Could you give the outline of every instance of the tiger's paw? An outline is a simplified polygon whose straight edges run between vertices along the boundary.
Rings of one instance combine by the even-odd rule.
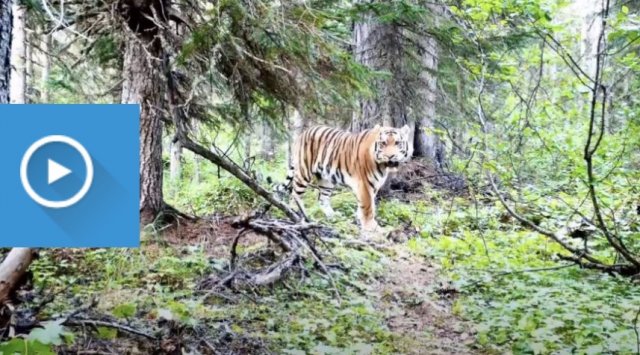
[[[362,229],[361,234],[364,239],[375,242],[383,242],[386,240],[385,235],[386,237],[385,229],[380,226],[374,222],[366,225]]]

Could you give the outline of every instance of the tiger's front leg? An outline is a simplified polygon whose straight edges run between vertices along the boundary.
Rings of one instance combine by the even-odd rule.
[[[335,186],[328,180],[323,179],[319,181],[319,197],[320,207],[325,216],[330,219],[337,215],[334,209],[332,208],[330,200],[333,190]]]
[[[370,233],[377,233],[382,231],[375,219],[375,190],[365,183],[359,185],[355,191],[358,202],[358,206],[357,215],[363,232]]]

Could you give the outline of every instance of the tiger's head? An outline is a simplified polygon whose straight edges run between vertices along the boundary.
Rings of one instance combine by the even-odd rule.
[[[401,162],[403,163],[409,160],[411,156],[411,145],[409,141],[410,135],[410,129],[408,124],[401,128],[388,127],[377,125],[374,128],[374,132],[378,132],[378,136],[375,142],[374,152],[374,156],[377,163],[383,163],[392,168],[397,168]]]

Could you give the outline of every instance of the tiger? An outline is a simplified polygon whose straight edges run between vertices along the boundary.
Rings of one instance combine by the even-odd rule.
[[[375,197],[391,172],[396,172],[400,164],[407,162],[411,158],[410,129],[408,125],[399,128],[377,125],[375,127],[356,133],[325,126],[314,126],[303,130],[295,140],[291,154],[291,164],[287,178],[287,190],[291,193],[290,204],[293,209],[297,208],[306,216],[305,210],[301,197],[315,178],[319,191],[319,202],[321,210],[328,219],[336,214],[329,201],[335,186],[346,186],[351,188],[357,199],[357,216],[362,232],[378,232],[382,230],[375,218]]]

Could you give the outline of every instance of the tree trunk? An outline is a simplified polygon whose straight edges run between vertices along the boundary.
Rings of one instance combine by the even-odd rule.
[[[0,304],[5,303],[27,270],[33,259],[34,255],[33,250],[29,248],[13,248],[0,265]],[[12,8],[8,1],[0,1],[0,104],[7,104],[10,100],[10,94],[9,90],[11,69],[10,65],[11,49],[12,23]]]
[[[11,73],[10,56],[11,51],[12,5],[7,1],[0,1],[0,104],[8,103],[10,100],[9,91]]]
[[[292,108],[288,122],[291,128],[289,130],[291,133],[288,138],[288,155],[288,167],[291,167],[293,160],[291,156],[293,148],[294,143],[299,135],[301,134],[305,127],[306,123],[304,118],[301,113],[300,109]]]
[[[26,94],[25,99],[25,103],[32,103],[33,83],[33,72],[34,68],[33,55],[33,50],[32,41],[34,37],[32,34],[31,37],[27,31],[27,39],[25,44],[26,46],[26,67],[25,88]]]
[[[438,54],[437,43],[435,39],[427,37],[417,39],[419,44],[418,53],[420,57],[422,66],[418,81],[416,108],[416,128],[413,155],[417,157],[425,157],[435,162],[439,168],[442,164],[444,150],[438,136],[433,133],[434,123],[436,115],[437,80],[436,75],[438,63]]]
[[[170,179],[175,180],[179,179],[181,175],[181,164],[182,150],[182,146],[180,141],[175,141],[177,142],[171,144],[170,149]]]
[[[143,43],[144,37],[139,40],[130,40],[126,41],[123,70],[123,78],[122,103],[139,103],[141,108],[140,117],[140,216],[142,224],[147,224],[153,221],[163,206],[163,192],[162,188],[163,174],[162,149],[162,124],[161,117],[162,113],[163,99],[161,63],[150,57],[149,53],[157,58],[159,50],[158,45],[151,40]]]
[[[12,71],[10,83],[10,93],[11,103],[26,103],[26,61],[27,55],[26,50],[27,46],[26,41],[26,8],[18,4],[18,0],[14,0],[13,11],[13,21],[11,57],[11,61]]]
[[[268,161],[272,161],[275,157],[275,142],[274,131],[271,127],[267,122],[262,122],[261,127],[260,137],[261,141],[261,148],[260,155],[263,160]]]
[[[0,305],[3,304],[9,300],[11,294],[14,290],[23,276],[26,272],[34,257],[34,251],[30,248],[13,248],[0,265]]]
[[[196,185],[200,183],[200,165],[201,157],[198,155],[194,155],[193,159],[194,168],[193,181]],[[200,129],[199,124],[197,120],[194,120],[192,124],[192,130],[194,137],[198,137],[200,132],[199,131]]]
[[[121,17],[131,32],[126,40],[123,67],[122,103],[135,103],[140,104],[140,216],[142,225],[153,222],[164,206],[163,197],[162,125],[162,114],[166,111],[164,107],[166,89],[165,74],[165,54],[161,44],[162,28],[168,28],[168,18],[172,5],[168,0],[123,0],[118,2]]]
[[[43,53],[42,73],[41,78],[41,103],[49,103],[49,92],[48,83],[50,74],[51,64],[49,52],[51,51],[52,43],[52,36],[48,34],[44,34],[44,39],[42,43]]]
[[[253,145],[253,141],[251,137],[251,131],[248,131],[243,134],[245,134],[244,139],[244,160],[245,168],[249,170],[249,160],[250,162],[252,152],[251,147]]]
[[[354,57],[357,62],[373,70],[386,72],[390,75],[374,79],[372,85],[373,96],[361,99],[358,109],[354,111],[351,129],[355,132],[372,127],[377,124],[400,127],[406,124],[413,125],[409,110],[410,103],[409,99],[410,93],[404,60],[405,50],[405,36],[401,26],[393,24],[379,23],[371,14],[364,18],[363,22],[355,24],[353,32],[354,50]]]

